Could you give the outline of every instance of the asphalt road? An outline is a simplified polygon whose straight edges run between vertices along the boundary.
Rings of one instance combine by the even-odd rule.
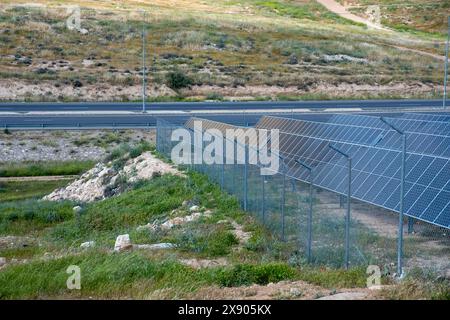
[[[325,101],[278,101],[234,102],[178,102],[156,103],[147,103],[147,109],[149,112],[154,111],[180,111],[203,110],[245,110],[268,109],[273,108],[277,109],[310,108],[314,109],[321,108],[330,108],[334,109],[349,108],[360,108],[364,109],[375,108],[391,109],[398,108],[435,107],[442,107],[442,100],[327,100]],[[142,111],[142,103],[102,103],[92,102],[70,103],[0,103],[0,112],[20,112],[53,111]],[[450,105],[450,100],[447,101],[448,105]]]
[[[441,107],[442,101],[436,100],[341,100],[334,101],[256,102],[215,102],[193,103],[166,103],[148,104],[148,113],[140,113],[142,105],[135,103],[66,103],[62,104],[52,103],[0,103],[0,128],[21,129],[56,129],[111,128],[136,128],[155,127],[158,118],[164,118],[175,124],[183,124],[190,116],[195,116],[242,126],[252,126],[259,120],[262,115],[274,115],[319,121],[324,121],[330,116],[330,112],[323,112],[324,109],[340,111],[351,110],[361,113],[368,112],[375,110],[376,114],[388,113],[392,115],[402,112],[400,108],[416,109],[420,111],[420,107]],[[301,110],[299,109],[310,109],[310,111]]]
[[[192,116],[197,116],[191,113],[177,114],[176,115],[164,114],[157,116],[147,114],[105,115],[78,115],[54,116],[49,115],[21,116],[0,116],[0,128],[21,129],[48,129],[71,128],[79,129],[88,128],[139,128],[152,127],[156,126],[157,118],[162,118],[174,124],[183,124]],[[251,126],[255,124],[263,114],[261,113],[239,113],[237,114],[205,114],[197,115],[199,117],[242,126]],[[305,118],[314,119],[319,121],[326,120],[329,114],[324,115],[316,114],[312,115],[286,114],[271,113],[271,115],[277,115],[285,117]]]

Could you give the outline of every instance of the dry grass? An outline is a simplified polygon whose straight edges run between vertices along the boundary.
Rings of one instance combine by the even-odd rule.
[[[176,67],[193,78],[194,83],[204,88],[200,98],[216,93],[226,98],[231,96],[223,90],[208,91],[207,86],[231,89],[244,86],[265,86],[278,88],[271,98],[283,95],[302,96],[307,94],[354,97],[362,95],[383,97],[438,96],[442,73],[442,61],[414,52],[406,52],[394,47],[399,45],[437,54],[443,50],[443,44],[430,41],[424,36],[405,33],[374,31],[350,23],[325,11],[312,1],[304,1],[294,4],[287,1],[191,1],[175,0],[171,1],[126,1],[118,8],[106,1],[74,1],[82,6],[82,27],[90,31],[86,36],[66,29],[64,18],[67,14],[57,1],[42,1],[48,8],[4,8],[0,13],[1,39],[5,44],[0,50],[0,99],[35,100],[94,100],[102,97],[106,100],[138,100],[141,75],[141,39],[142,15],[136,9],[144,7],[148,9],[148,32],[150,96],[196,96],[193,91],[173,92],[165,87],[167,73]],[[324,55],[344,54],[353,57],[367,59],[367,63],[324,61]],[[406,87],[394,93],[378,89],[381,84],[403,83]],[[334,87],[343,83],[357,85],[356,89],[332,91]],[[253,89],[238,95],[257,97]],[[291,55],[297,56],[298,64],[288,64]],[[75,81],[81,81],[83,88],[73,88]],[[30,65],[19,59],[32,58]],[[282,88],[297,87],[287,92]],[[17,4],[7,0],[6,5]]]

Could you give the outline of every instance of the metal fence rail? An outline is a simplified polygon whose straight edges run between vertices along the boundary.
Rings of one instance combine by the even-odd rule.
[[[203,162],[189,165],[190,169],[204,173],[225,191],[235,196],[243,209],[253,215],[283,241],[295,248],[292,258],[302,262],[337,267],[351,267],[363,265],[379,265],[384,272],[397,273],[397,255],[405,259],[405,268],[434,266],[440,272],[450,270],[449,255],[449,231],[421,223],[415,226],[416,230],[423,229],[432,236],[427,238],[415,234],[405,235],[405,251],[399,253],[397,245],[398,237],[397,230],[398,214],[353,199],[349,200],[346,196],[319,187],[314,184],[314,171],[305,164],[300,164],[309,175],[307,179],[300,180],[288,174],[287,170],[283,170],[283,159],[280,159],[280,169],[272,175],[261,175],[260,166],[252,164],[249,160],[251,145],[242,145],[237,140],[229,141],[221,136],[222,144],[231,143],[236,151],[239,147],[245,150],[246,160],[243,164],[237,163],[236,152],[233,159],[227,159],[226,153],[221,155],[225,160],[223,164],[207,164]],[[157,119],[157,151],[170,158],[173,147],[180,142],[172,140],[173,130],[186,127],[171,123],[163,119]],[[203,141],[196,151],[203,152],[207,144]],[[431,245],[438,241],[441,246],[438,250]],[[444,261],[438,267],[434,261]],[[195,131],[189,128],[192,139]],[[349,205],[351,205],[351,217],[348,213]],[[429,265],[423,264],[425,260],[430,261]],[[196,145],[191,144],[191,152]]]

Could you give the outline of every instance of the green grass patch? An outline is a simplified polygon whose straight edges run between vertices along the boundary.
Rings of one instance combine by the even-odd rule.
[[[36,176],[70,175],[78,175],[94,166],[94,161],[82,161],[74,160],[72,161],[59,161],[37,162],[11,163],[4,163],[0,165],[0,177],[13,177]]]
[[[0,182],[0,203],[2,202],[15,201],[36,198],[40,198],[50,193],[54,190],[61,187],[67,185],[69,180],[54,180],[52,181],[14,181]]]
[[[6,234],[23,235],[46,228],[66,220],[73,218],[73,203],[69,202],[55,202],[30,200],[23,201],[0,203],[0,234]]]

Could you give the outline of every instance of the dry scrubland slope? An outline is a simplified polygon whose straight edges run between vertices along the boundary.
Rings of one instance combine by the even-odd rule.
[[[411,0],[407,1],[393,0],[339,0],[338,2],[349,7],[349,11],[353,12],[361,16],[366,16],[367,5],[379,5],[382,18],[381,23],[386,26],[400,30],[415,32],[433,33],[436,35],[445,35],[447,32],[447,18],[450,12],[450,1],[446,0]]]
[[[171,1],[71,1],[82,6],[82,27],[89,31],[86,35],[65,28],[66,11],[60,1],[35,1],[47,7],[17,7],[22,1],[3,1],[0,16],[0,100],[82,100],[138,100],[140,95],[141,33],[142,15],[136,10],[144,8],[148,10],[149,94],[153,99],[195,99],[248,98],[269,99],[351,97],[356,98],[379,97],[429,97],[440,95],[443,70],[443,63],[439,59],[394,47],[399,46],[442,55],[444,50],[444,36],[434,33],[390,32],[374,31],[337,16],[314,1],[259,1],[255,0],[233,1],[192,1],[175,0]]]

